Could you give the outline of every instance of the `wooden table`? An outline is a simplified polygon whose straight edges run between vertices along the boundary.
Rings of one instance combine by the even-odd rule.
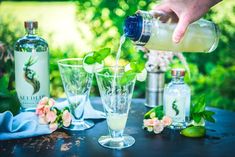
[[[133,99],[125,133],[131,135],[135,138],[136,142],[132,147],[121,150],[115,150],[104,148],[98,144],[97,140],[100,136],[108,134],[108,131],[106,121],[97,120],[95,126],[89,130],[78,132],[71,132],[60,130],[48,135],[32,138],[8,141],[0,141],[0,156],[3,157],[17,156],[22,157],[33,157],[37,156],[44,157],[77,157],[110,157],[114,156],[119,157],[157,157],[172,156],[176,157],[209,156],[235,156],[235,113],[219,109],[211,108],[210,109],[216,112],[215,118],[217,123],[213,124],[209,123],[206,125],[207,131],[206,137],[198,139],[187,138],[180,135],[178,131],[176,131],[165,129],[163,133],[158,135],[152,134],[145,131],[142,128],[143,115],[148,110],[144,105],[144,99]],[[101,101],[100,98],[91,98],[91,102],[95,108],[102,109]]]

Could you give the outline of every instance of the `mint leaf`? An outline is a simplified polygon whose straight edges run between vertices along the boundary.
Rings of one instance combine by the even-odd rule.
[[[192,117],[195,122],[198,123],[201,121],[202,116],[199,114],[193,114]]]
[[[207,110],[203,112],[203,115],[204,119],[210,122],[215,123],[215,119],[212,117],[215,113],[213,111],[209,111]]]
[[[205,97],[206,96],[201,96],[197,101],[197,102],[193,107],[193,113],[199,113],[204,111],[206,106]]]
[[[153,108],[146,113],[145,112],[144,119],[149,119],[150,118],[150,114],[154,112],[155,112],[156,117],[161,120],[163,118],[164,114],[163,109],[163,105],[158,105],[160,106],[157,106]]]
[[[104,58],[105,58],[110,54],[111,50],[110,48],[106,48],[99,50],[100,55]]]
[[[85,63],[88,64],[92,64],[97,63],[102,64],[102,61],[110,54],[111,50],[110,48],[106,48],[102,49],[98,51],[93,51],[89,53],[93,53],[93,56],[89,56],[85,59]]]
[[[145,63],[144,62],[136,61],[132,61],[134,62],[130,62],[130,66],[133,71],[137,73],[141,73],[142,71],[145,67]]]
[[[85,59],[85,63],[88,64],[94,64],[96,61],[93,56],[89,56]]]
[[[161,110],[155,110],[155,113],[156,117],[160,120],[164,117],[164,113],[162,108]]]
[[[141,63],[137,64],[137,72],[140,72],[138,73],[142,72],[145,67],[145,63],[143,62],[139,62]]]
[[[215,119],[211,116],[205,116],[204,118],[205,120],[210,122],[215,123]]]
[[[105,48],[103,49],[102,49],[98,51],[94,52],[94,57],[96,61],[101,63],[106,57],[110,54],[111,50],[110,48]]]
[[[121,78],[119,82],[121,84],[119,85],[124,85],[131,81],[135,79],[136,75],[132,70],[128,70],[130,71],[126,71]]]
[[[202,113],[205,115],[209,116],[213,116],[215,113],[215,112],[207,110],[206,110]]]

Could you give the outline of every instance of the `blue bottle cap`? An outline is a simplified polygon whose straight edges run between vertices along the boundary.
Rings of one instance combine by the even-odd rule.
[[[152,22],[152,17],[148,12],[142,11],[140,11],[134,15],[130,16],[127,17],[124,24],[124,32],[125,36],[129,38],[133,41],[134,41],[136,45],[143,46],[147,43],[149,39],[151,34]]]
[[[142,30],[143,19],[142,16],[140,16],[136,14],[132,16],[128,16],[125,21],[124,26],[124,30],[125,36],[129,38],[134,41],[136,41],[140,38]]]

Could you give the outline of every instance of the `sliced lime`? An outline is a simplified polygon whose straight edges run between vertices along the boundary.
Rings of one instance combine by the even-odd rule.
[[[184,129],[180,132],[180,134],[185,136],[188,137],[195,138],[204,137],[206,133],[206,131],[205,127],[201,126],[190,126],[192,127],[188,127]]]

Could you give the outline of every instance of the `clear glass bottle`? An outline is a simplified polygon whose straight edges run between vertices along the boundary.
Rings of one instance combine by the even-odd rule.
[[[21,104],[21,111],[30,111],[35,109],[40,99],[45,96],[49,96],[49,50],[47,42],[36,34],[37,33],[38,23],[35,21],[25,21],[24,24],[26,32],[26,35],[21,38],[16,42],[14,47],[15,67],[15,73],[16,91]]]
[[[185,69],[172,69],[172,81],[166,87],[165,86],[163,99],[164,103],[164,114],[172,118],[172,124],[169,128],[176,129],[181,129],[186,127],[190,119],[190,98],[191,96],[190,87],[186,84],[184,82]]]
[[[138,11],[135,15],[127,17],[125,21],[124,28],[124,32],[126,36],[133,40],[135,44],[139,46],[143,46],[151,50],[161,50],[165,51],[184,52],[211,52],[216,49],[219,39],[219,30],[217,26],[213,22],[202,19],[190,24],[181,42],[177,44],[172,41],[172,35],[177,24],[175,23],[164,23],[159,20],[155,15],[154,11],[149,12],[143,11]]]

